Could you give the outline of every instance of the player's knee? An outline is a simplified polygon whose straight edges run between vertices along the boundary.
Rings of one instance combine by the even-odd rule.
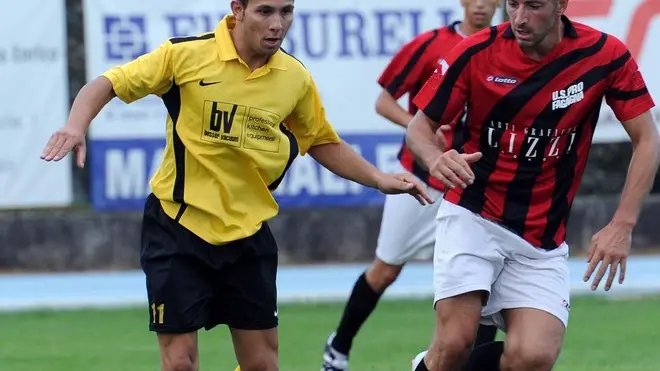
[[[512,345],[507,345],[504,351],[501,362],[501,371],[548,371],[552,370],[557,358],[556,352],[549,348],[540,348],[520,343]]]
[[[247,359],[240,365],[240,371],[278,371],[278,361],[276,352],[261,352],[261,353]]]
[[[378,258],[367,272],[366,277],[368,283],[376,292],[382,292],[394,282],[399,276],[403,266],[399,265],[392,265],[382,262]]]
[[[466,332],[454,332],[452,333],[444,333],[441,338],[441,340],[435,341],[429,350],[430,355],[426,356],[434,363],[441,359],[443,364],[444,363],[455,365],[462,365],[468,358],[475,338]]]
[[[173,357],[169,356],[165,358],[164,367],[163,367],[165,371],[197,371],[198,368],[195,359],[187,356],[177,356]]]
[[[197,371],[198,369],[197,351],[196,346],[191,336],[185,335],[159,335],[159,341],[161,348],[161,354],[164,371]]]

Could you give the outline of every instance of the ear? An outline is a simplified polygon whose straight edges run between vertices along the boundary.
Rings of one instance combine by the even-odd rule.
[[[568,0],[555,0],[558,1],[557,12],[559,16],[564,15],[567,9],[568,5]]]
[[[238,0],[232,0],[231,3],[231,9],[233,14],[238,21],[242,21],[244,14],[244,8],[240,1]]]

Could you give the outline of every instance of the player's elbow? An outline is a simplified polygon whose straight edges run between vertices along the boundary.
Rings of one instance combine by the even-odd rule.
[[[391,102],[393,99],[388,92],[384,89],[383,89],[376,100],[375,105],[375,112],[384,117],[387,117],[388,107],[388,106]]]

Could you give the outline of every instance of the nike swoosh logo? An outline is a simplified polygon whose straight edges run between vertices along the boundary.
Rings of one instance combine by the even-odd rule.
[[[216,84],[221,83],[221,81],[205,82],[204,80],[200,80],[199,83],[200,86],[207,86]]]

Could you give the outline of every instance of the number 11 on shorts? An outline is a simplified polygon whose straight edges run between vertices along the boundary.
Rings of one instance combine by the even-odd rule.
[[[163,324],[164,322],[164,310],[165,306],[166,305],[162,304],[157,305],[154,303],[155,304],[151,304],[152,318],[153,323],[156,324]]]

